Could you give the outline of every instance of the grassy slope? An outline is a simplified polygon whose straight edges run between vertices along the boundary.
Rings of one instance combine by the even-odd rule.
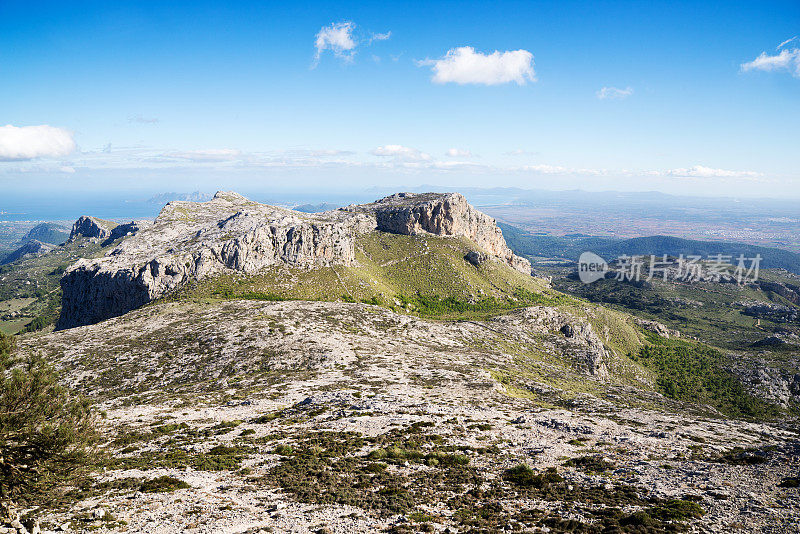
[[[200,283],[186,290],[184,296],[195,297],[288,299],[365,301],[423,312],[438,301],[450,297],[460,302],[477,304],[495,299],[494,306],[484,306],[479,310],[454,310],[436,315],[447,316],[478,316],[524,304],[514,301],[516,292],[523,291],[532,298],[545,302],[563,300],[563,295],[549,289],[543,281],[520,273],[501,263],[490,260],[477,268],[463,259],[466,253],[476,246],[466,239],[445,239],[428,235],[406,236],[374,232],[358,239],[356,255],[357,262],[350,266],[336,266],[308,269],[274,266],[255,276],[224,275]]]

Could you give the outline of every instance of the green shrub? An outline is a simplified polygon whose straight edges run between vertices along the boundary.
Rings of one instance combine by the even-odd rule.
[[[607,461],[598,455],[594,455],[590,456],[583,456],[567,460],[563,465],[577,468],[589,473],[601,473],[610,470],[614,468],[614,464]]]
[[[530,467],[525,464],[520,464],[503,472],[503,479],[508,481],[518,486],[525,487],[543,488],[550,484],[563,482],[564,479],[558,474],[555,468],[549,468],[543,473],[537,474]]]
[[[273,453],[279,455],[284,456],[288,456],[292,455],[294,451],[293,447],[284,444],[280,444],[275,447]]]
[[[638,354],[632,355],[632,359],[655,372],[659,389],[665,396],[678,400],[709,405],[729,416],[756,419],[773,417],[779,413],[776,407],[749,394],[733,374],[724,367],[723,355],[716,349],[697,343],[662,338],[656,335],[648,335],[650,344],[641,348]]]
[[[40,356],[12,357],[13,341],[0,334],[0,501],[9,500],[24,504],[46,505],[67,486],[73,486],[81,481],[91,465],[95,455],[94,446],[98,437],[94,426],[95,420],[88,403],[58,384],[53,370]]]
[[[647,510],[647,514],[651,517],[663,521],[686,521],[690,519],[699,519],[706,513],[698,504],[685,500],[677,499],[668,501],[662,505],[656,506]]]
[[[164,475],[144,482],[140,485],[140,491],[147,493],[157,493],[172,492],[181,489],[186,489],[190,488],[190,485],[183,481],[174,477]]]

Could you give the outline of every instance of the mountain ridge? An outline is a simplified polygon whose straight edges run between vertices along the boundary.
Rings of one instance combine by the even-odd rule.
[[[234,192],[218,192],[211,201],[201,203],[177,201],[168,203],[151,226],[138,229],[104,257],[81,260],[68,269],[61,281],[63,295],[61,316],[57,325],[59,329],[88,324],[130,311],[191,282],[228,272],[254,274],[271,265],[282,264],[306,269],[329,265],[351,265],[355,260],[355,238],[374,231],[406,235],[430,234],[449,237],[463,237],[473,241],[478,249],[519,272],[530,274],[530,262],[513,254],[494,219],[477,211],[459,193],[439,194],[399,193],[369,204],[348,206],[337,210],[312,214],[256,203]],[[111,238],[111,229],[103,229],[101,237]]]

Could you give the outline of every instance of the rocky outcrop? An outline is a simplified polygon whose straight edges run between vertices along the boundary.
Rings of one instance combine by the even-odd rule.
[[[477,267],[489,260],[489,256],[485,253],[476,251],[469,251],[464,257],[466,261]]]
[[[0,261],[0,264],[6,264],[32,257],[46,254],[54,249],[56,245],[54,245],[36,240],[30,240],[19,248],[8,255]]]
[[[463,195],[456,193],[439,194],[431,193],[420,194],[408,193],[397,193],[370,204],[346,207],[341,209],[356,212],[366,212],[375,215],[377,230],[406,235],[428,233],[444,236],[462,236],[471,239],[489,254],[501,260],[518,270],[527,274],[532,273],[529,261],[515,255],[506,244],[501,231],[493,218],[477,210],[469,204]]]
[[[73,241],[77,238],[81,237],[101,239],[105,239],[111,236],[111,233],[116,224],[89,216],[81,216],[73,225],[69,240]]]
[[[132,235],[138,232],[143,228],[150,225],[149,223],[141,221],[132,221],[128,223],[120,224],[112,228],[109,237],[101,244],[104,246],[108,246],[116,240],[124,237]]]
[[[142,227],[134,222],[100,233],[104,229],[92,218],[81,218],[75,225],[73,235],[105,236],[107,243],[132,232],[103,258],[80,260],[68,269],[61,281],[63,293],[61,315],[57,325],[59,329],[88,324],[125,313],[157,298],[193,280],[199,280],[219,272],[234,271],[251,274],[277,263],[306,268],[335,264],[348,265],[355,261],[355,241],[358,234],[378,230],[409,235],[426,232],[444,236],[468,237],[488,255],[530,274],[530,263],[511,254],[493,219],[469,206],[463,196],[455,194],[397,195],[370,204],[326,212],[309,214],[256,203],[232,192],[218,192],[212,200],[202,203],[178,201],[168,203],[152,225]]]
[[[667,339],[682,337],[679,331],[672,329],[661,323],[656,321],[648,320],[637,317],[632,317],[633,322],[644,329],[655,333]]]
[[[497,331],[506,333],[510,337],[522,342],[545,338],[554,351],[558,351],[570,360],[579,371],[601,378],[607,378],[609,374],[607,363],[612,358],[603,342],[593,329],[591,324],[587,319],[578,317],[556,308],[540,306],[533,306],[492,318],[492,323],[498,325]]]

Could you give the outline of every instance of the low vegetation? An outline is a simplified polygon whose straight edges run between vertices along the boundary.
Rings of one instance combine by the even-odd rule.
[[[457,319],[462,318],[483,318],[523,306],[540,305],[557,305],[574,301],[569,297],[548,289],[540,280],[523,274],[499,262],[490,261],[476,267],[465,260],[465,254],[476,246],[466,239],[447,239],[426,235],[408,236],[374,232],[359,237],[357,247],[357,263],[350,266],[319,267],[311,270],[278,266],[268,269],[263,274],[252,276],[225,275],[197,283],[170,298],[211,298],[277,301],[293,299],[356,302],[384,306],[397,311],[414,313],[427,318]]]
[[[11,338],[0,334],[0,500],[17,502],[22,505],[44,506],[58,499],[68,486],[75,486],[86,475],[94,460],[97,435],[94,426],[94,416],[87,402],[57,383],[55,371],[39,356],[14,355]]]
[[[698,343],[674,339],[666,339],[653,334],[648,337],[650,343],[631,356],[634,360],[655,373],[659,390],[669,398],[710,406],[728,416],[758,419],[774,417],[780,412],[776,407],[749,394],[735,376],[724,367],[724,355],[718,350]]]

